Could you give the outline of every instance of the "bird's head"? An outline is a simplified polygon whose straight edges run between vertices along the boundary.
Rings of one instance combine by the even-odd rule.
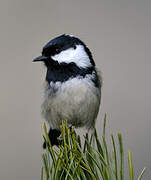
[[[52,62],[60,64],[68,64],[73,63],[80,68],[89,68],[95,66],[95,64],[93,60],[92,55],[90,51],[86,45],[78,38],[71,35],[64,34],[60,36],[55,38],[50,41],[44,46],[42,51],[42,55],[34,59],[33,62],[42,61],[44,62],[47,68],[50,66],[51,66]]]

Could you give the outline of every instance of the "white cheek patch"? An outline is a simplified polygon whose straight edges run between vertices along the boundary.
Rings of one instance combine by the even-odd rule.
[[[50,57],[52,58],[52,59],[59,62],[60,63],[69,63],[73,62],[78,66],[84,68],[93,66],[92,65],[90,61],[89,57],[85,51],[83,46],[81,45],[76,45],[76,49],[72,48],[70,48],[61,52],[60,53]]]

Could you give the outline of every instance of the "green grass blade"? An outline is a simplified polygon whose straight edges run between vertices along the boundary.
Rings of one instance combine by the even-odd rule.
[[[122,136],[119,132],[118,134],[119,147],[120,157],[120,180],[123,180],[124,178],[124,152],[123,147]]]
[[[68,169],[67,168],[63,166],[63,169],[66,171],[66,175],[68,173],[68,174],[70,178],[70,180],[74,180],[71,174],[69,173],[68,172]]]
[[[71,170],[73,162],[74,158],[75,157],[72,157],[71,162],[70,162],[68,170],[66,175],[65,180],[67,180],[68,177],[70,172],[72,169]]]
[[[45,123],[44,122],[43,127],[44,131],[47,139],[46,144],[48,140],[49,146],[49,148],[51,155],[54,165],[55,165],[56,160],[55,156],[52,145],[51,144],[47,131]],[[47,146],[48,148],[48,145]]]
[[[61,151],[60,154],[57,160],[55,165],[54,170],[53,180],[57,180],[59,178],[58,175],[59,168],[61,167],[61,161],[63,154]]]
[[[83,153],[85,153],[87,146],[86,140],[84,143]],[[86,139],[88,139],[88,133],[85,133],[87,134],[83,137]]]
[[[41,180],[43,180],[43,167],[42,165],[41,172]]]
[[[91,175],[92,179],[92,180],[96,180],[95,177],[95,176],[91,170],[92,169],[88,169],[90,168],[82,161],[80,162],[85,166],[80,165],[79,167],[80,167]]]
[[[138,178],[138,180],[142,180],[142,177],[146,170],[146,167],[144,167],[141,173]]]
[[[78,170],[82,157],[78,159],[80,160],[78,162],[77,160],[76,166],[73,172],[73,179],[76,175]]]
[[[62,124],[62,129],[61,129],[63,140],[64,145],[65,159],[67,164],[68,164],[68,160],[69,161],[67,152],[66,141],[67,134],[66,133],[66,127],[65,123],[67,122],[63,121]]]
[[[102,168],[95,158],[91,155],[91,152],[90,154],[87,150],[87,152],[96,165],[100,171],[100,172],[102,176],[103,180],[105,179],[104,172],[103,174]]]
[[[132,161],[131,153],[132,152],[128,151],[128,159],[129,173],[129,180],[134,180],[133,166]]]
[[[82,168],[79,168],[79,172],[80,176],[79,179],[82,180],[86,180],[87,179],[84,172]]]
[[[118,180],[118,174],[117,165],[117,161],[116,148],[114,138],[112,134],[111,135],[113,148],[114,160],[114,167],[115,179]]]
[[[97,149],[102,156],[103,157],[104,157],[104,153],[102,147],[102,146],[99,140],[96,129],[95,130],[94,134],[95,138],[97,147]]]
[[[42,156],[43,165],[45,170],[46,178],[46,180],[48,180],[49,176],[49,169],[47,165],[48,165],[47,160],[47,158],[46,153],[43,153]]]
[[[103,143],[105,151],[107,162],[108,166],[110,164],[109,159],[109,155],[106,141],[104,135],[103,137]]]
[[[105,137],[106,133],[106,113],[105,113],[103,126],[103,137]]]
[[[106,114],[104,120],[103,130],[103,134],[102,139],[98,137],[96,130],[95,129],[94,134],[88,135],[88,132],[85,136],[84,147],[83,149],[83,144],[81,144],[81,140],[79,135],[77,135],[73,128],[74,127],[68,128],[67,121],[63,121],[61,127],[61,135],[63,139],[63,143],[61,143],[57,148],[56,146],[52,147],[49,137],[47,133],[46,125],[43,126],[44,130],[44,139],[46,143],[46,151],[42,155],[41,180],[100,180],[124,180],[124,152],[122,138],[121,134],[118,134],[119,156],[118,159],[116,145],[113,135],[111,133],[112,151],[109,148],[108,144],[106,140]],[[132,157],[130,151],[128,151],[129,178],[129,180],[134,180],[134,174],[133,170]],[[138,180],[141,180],[146,168],[144,168],[138,178]]]
[[[81,140],[79,135],[78,134],[77,140],[79,144],[80,148],[82,148]]]
[[[87,149],[86,154],[87,160],[91,169],[94,173],[96,177],[96,179],[99,179],[97,170],[95,162],[93,161],[89,154],[91,154],[96,160],[96,153],[94,147],[93,149],[94,145],[93,147],[92,142],[94,139],[94,135],[91,135],[90,142],[87,137],[85,137],[85,141],[87,145]]]

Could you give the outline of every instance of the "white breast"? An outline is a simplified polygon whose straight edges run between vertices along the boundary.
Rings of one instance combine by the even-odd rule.
[[[45,89],[45,96],[44,101],[42,105],[42,114],[46,120],[49,124],[51,128],[55,129],[59,129],[62,120],[68,120],[69,124],[70,124],[76,127],[80,127],[85,126],[88,128],[94,127],[96,118],[98,113],[99,109],[101,94],[100,89],[95,87],[93,83],[90,79],[90,75],[89,75],[84,78],[74,78],[67,81],[63,83],[49,84],[54,88],[58,90],[53,93],[52,94],[52,89],[48,87],[48,83]]]

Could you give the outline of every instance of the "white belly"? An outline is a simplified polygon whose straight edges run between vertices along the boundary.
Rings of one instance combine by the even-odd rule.
[[[74,78],[66,82],[62,83],[51,84],[52,88],[48,88],[48,83],[45,89],[45,96],[44,101],[42,105],[42,114],[52,129],[59,129],[62,120],[67,120],[69,124],[70,124],[76,127],[82,127],[84,126],[88,128],[94,127],[96,118],[99,110],[100,101],[101,95],[101,91],[93,85],[92,81],[87,77],[86,78],[82,78],[80,79]]]

